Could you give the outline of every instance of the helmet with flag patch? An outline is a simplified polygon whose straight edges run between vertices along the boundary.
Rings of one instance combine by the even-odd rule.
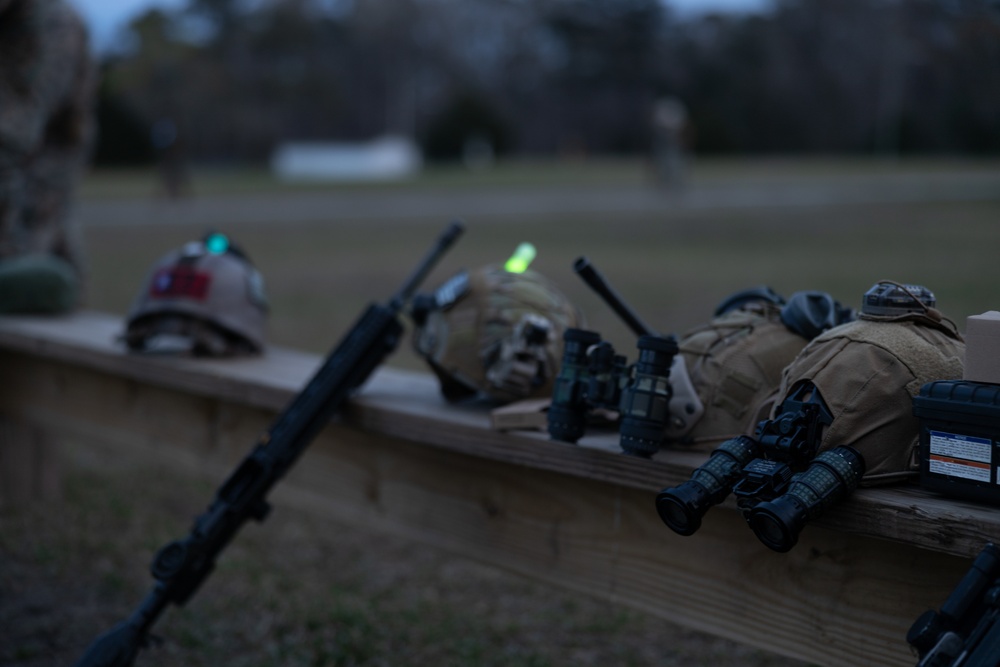
[[[188,243],[158,260],[144,282],[128,314],[124,339],[130,350],[186,352],[199,356],[224,356],[260,353],[265,346],[265,326],[268,309],[262,276],[244,252],[223,234],[213,232],[206,235],[202,240]]]

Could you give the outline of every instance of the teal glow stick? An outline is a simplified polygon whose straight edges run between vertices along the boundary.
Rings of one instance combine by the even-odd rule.
[[[211,233],[206,239],[204,243],[207,250],[212,254],[223,254],[229,249],[229,240],[224,234],[218,233]]]

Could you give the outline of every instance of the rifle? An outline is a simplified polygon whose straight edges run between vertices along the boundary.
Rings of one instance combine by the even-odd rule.
[[[907,641],[918,653],[920,660],[916,667],[997,667],[1000,663],[1000,548],[989,542],[974,561],[970,568],[938,611],[929,610],[917,619],[908,631]]]
[[[126,667],[132,664],[141,648],[148,644],[150,629],[169,604],[183,605],[190,599],[214,568],[217,557],[247,520],[263,521],[271,510],[265,496],[291,467],[313,439],[343,405],[351,392],[365,382],[372,372],[397,345],[404,329],[397,316],[422,281],[463,230],[461,223],[453,222],[438,240],[416,270],[386,305],[371,303],[307,384],[261,436],[255,447],[222,485],[206,512],[197,517],[188,536],[163,546],[154,557],[150,572],[158,583],[127,619],[96,639],[77,663],[77,667]]]
[[[652,336],[658,335],[657,331],[644,322],[634,310],[628,306],[620,295],[607,281],[586,256],[581,256],[573,263],[573,269],[587,285],[591,287],[637,336],[647,335]]]

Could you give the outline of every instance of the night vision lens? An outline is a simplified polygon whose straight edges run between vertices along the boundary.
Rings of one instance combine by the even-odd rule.
[[[757,456],[760,445],[750,437],[741,436],[726,441],[713,451],[708,460],[693,472],[690,480],[675,487],[667,487],[657,496],[656,505],[658,513],[665,524],[675,532],[684,536],[693,535],[700,527],[702,518],[711,506],[719,504],[730,494],[733,485],[739,478],[744,467]]]
[[[797,543],[798,536],[807,521],[818,517],[837,500],[850,494],[857,486],[865,471],[865,462],[857,451],[849,447],[838,447],[817,456],[804,472],[793,477],[787,492],[772,501],[760,503],[749,512],[748,521],[757,538],[774,551],[787,552]]]
[[[656,502],[657,511],[664,523],[677,534],[684,536],[689,536],[693,534],[700,528],[702,517],[712,505],[709,492],[700,484],[691,481],[687,481],[678,486],[665,489],[658,495]]]
[[[553,394],[547,417],[547,424],[550,437],[555,440],[574,443],[582,437],[585,431],[588,411],[586,391],[588,383],[588,349],[601,341],[599,334],[588,330],[569,328],[564,333],[564,350],[559,373],[554,382]]]
[[[617,409],[617,402],[620,398],[619,380],[620,376],[616,364],[618,360],[613,348],[609,343],[602,341],[593,347],[589,357],[587,393],[587,399],[588,407],[601,407],[613,409]]]
[[[669,403],[672,393],[669,377],[671,364],[678,351],[677,341],[671,337],[646,335],[639,338],[638,343],[639,355],[633,378],[622,392],[620,412],[622,418],[620,428],[620,446],[627,454],[648,457],[656,453],[663,441],[669,416]]]

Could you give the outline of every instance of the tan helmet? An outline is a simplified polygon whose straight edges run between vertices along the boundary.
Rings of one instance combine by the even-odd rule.
[[[752,434],[759,421],[767,417],[784,369],[815,335],[854,318],[854,311],[844,307],[825,292],[809,291],[796,292],[787,300],[767,286],[761,286],[735,293],[720,304],[709,322],[685,333],[679,342],[680,353],[670,374],[675,396],[670,405],[670,419],[666,429],[666,443],[708,450],[733,437]],[[696,400],[689,400],[692,390]]]
[[[934,295],[924,287],[881,280],[865,293],[862,310],[857,320],[829,330],[812,340],[785,370],[771,416],[775,418],[782,402],[808,384],[814,386],[832,419],[821,435],[819,453],[842,445],[852,447],[864,458],[866,472],[861,483],[869,485],[897,481],[917,474],[919,420],[913,414],[913,398],[924,384],[936,380],[960,379],[963,375],[964,342],[955,325],[936,309]]]
[[[199,241],[188,243],[158,260],[144,282],[128,314],[124,339],[130,350],[185,352],[200,356],[222,356],[260,353],[265,345],[265,326],[268,309],[262,276],[246,255],[223,234],[212,232]]]
[[[432,295],[419,295],[414,299],[412,315],[416,326],[413,336],[414,348],[428,363],[439,379],[442,393],[447,400],[456,401],[482,395],[499,402],[509,402],[525,398],[550,396],[562,353],[563,333],[566,329],[585,325],[582,315],[550,280],[531,270],[512,272],[499,265],[489,265],[474,271],[462,271],[447,281]]]

